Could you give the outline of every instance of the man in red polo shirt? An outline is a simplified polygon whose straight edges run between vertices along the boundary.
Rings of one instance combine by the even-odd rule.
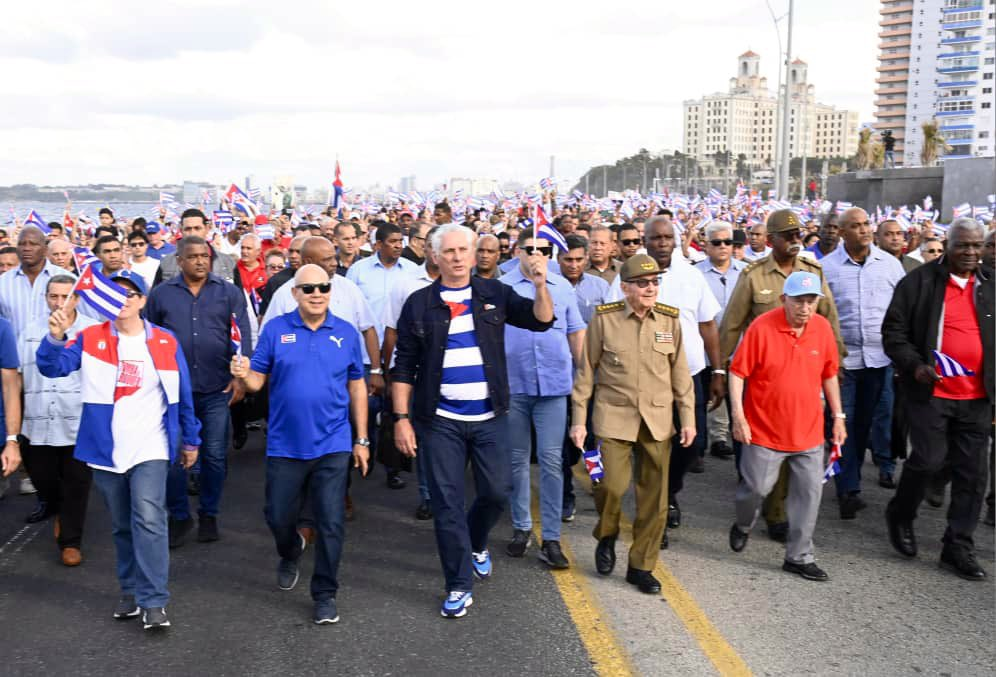
[[[986,480],[986,438],[991,426],[995,376],[993,367],[996,301],[991,269],[980,266],[985,234],[982,226],[968,217],[952,222],[944,255],[911,271],[897,286],[882,326],[884,350],[895,365],[908,414],[912,452],[905,463],[895,497],[888,505],[886,518],[891,544],[901,554],[912,559],[918,552],[912,524],[931,477],[946,466],[951,475],[951,495],[940,563],[966,580],[985,581],[986,573],[976,560],[973,537],[982,505]]]
[[[761,314],[748,328],[730,366],[729,383],[734,437],[744,445],[740,467],[742,478],[735,497],[736,519],[730,530],[729,543],[734,552],[743,551],[764,499],[776,483],[782,464],[787,461],[791,477],[787,501],[789,525],[783,570],[813,581],[828,581],[828,575],[815,564],[812,539],[822,492],[824,433],[823,404],[818,393],[822,390],[833,416],[832,443],[843,444],[846,434],[837,376],[839,359],[835,336],[830,323],[815,311],[822,294],[820,276],[799,270],[786,278],[782,295],[783,306]]]

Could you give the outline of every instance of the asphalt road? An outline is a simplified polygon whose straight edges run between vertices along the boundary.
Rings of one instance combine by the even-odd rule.
[[[172,553],[170,631],[144,634],[138,623],[110,619],[118,595],[106,509],[94,490],[85,536],[83,566],[71,570],[59,565],[49,523],[27,526],[22,523],[35,498],[10,495],[0,502],[0,636],[4,643],[0,674],[39,675],[128,673],[246,675],[337,673],[355,675],[523,674],[556,675],[631,672],[648,675],[743,673],[765,674],[990,675],[996,662],[994,583],[967,583],[937,568],[944,511],[924,508],[917,525],[922,554],[914,561],[900,560],[887,543],[882,512],[889,493],[871,482],[864,493],[871,506],[852,522],[839,521],[831,490],[826,490],[816,536],[818,561],[832,577],[829,583],[812,583],[780,571],[783,551],[758,528],[743,553],[735,555],[726,546],[735,480],[731,461],[707,458],[707,473],[690,477],[683,496],[684,524],[671,532],[671,548],[662,554],[663,595],[643,596],[624,582],[625,546],[618,545],[620,565],[611,577],[598,577],[593,566],[595,512],[591,498],[581,490],[577,521],[564,526],[563,541],[575,558],[571,573],[552,575],[535,557],[535,546],[521,561],[508,558],[502,550],[512,530],[506,518],[494,531],[495,576],[475,589],[475,604],[464,620],[444,620],[437,611],[444,592],[430,522],[417,522],[412,515],[417,499],[413,476],[405,490],[387,490],[382,470],[353,484],[358,517],[348,525],[339,596],[340,624],[317,627],[310,622],[310,551],[305,555],[301,583],[290,593],[275,589],[276,554],[262,516],[263,464],[260,433],[254,433],[245,449],[233,455],[219,523],[223,540],[212,544],[190,543]],[[980,524],[977,540],[982,563],[994,574],[993,530]],[[618,647],[625,660],[611,663],[601,647]]]

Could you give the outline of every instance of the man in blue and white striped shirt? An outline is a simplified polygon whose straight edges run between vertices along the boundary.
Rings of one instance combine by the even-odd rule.
[[[8,320],[14,329],[15,336],[19,339],[27,327],[35,323],[47,321],[49,311],[46,301],[46,289],[48,281],[52,276],[66,273],[63,269],[57,267],[48,261],[46,238],[44,234],[39,228],[31,226],[23,229],[19,235],[17,242],[17,248],[20,265],[16,268],[0,275],[0,316]]]

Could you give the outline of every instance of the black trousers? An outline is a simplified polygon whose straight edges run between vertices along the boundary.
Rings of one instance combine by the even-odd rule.
[[[46,502],[58,515],[60,528],[57,543],[60,548],[74,547],[80,548],[92,479],[91,470],[87,465],[73,457],[74,446],[47,446],[33,445],[28,442],[22,452],[25,467],[38,492],[39,500]]]
[[[669,485],[668,489],[669,503],[677,505],[676,495],[682,490],[686,473],[694,460],[703,454],[706,447],[707,428],[706,421],[709,383],[706,378],[711,378],[711,369],[705,368],[693,377],[695,404],[694,414],[695,418],[696,436],[691,446],[683,448],[680,443],[680,422],[677,412],[677,407],[674,408],[674,424],[676,432],[672,441],[668,477]]]
[[[933,397],[927,402],[906,401],[912,451],[904,465],[895,496],[889,503],[889,510],[900,520],[913,520],[933,475],[946,466],[951,470],[951,498],[947,516],[948,526],[943,539],[945,545],[974,549],[973,536],[984,498],[987,480],[987,437],[991,424],[991,409],[987,399],[953,400]]]

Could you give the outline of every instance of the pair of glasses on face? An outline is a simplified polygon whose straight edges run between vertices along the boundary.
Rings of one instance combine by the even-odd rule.
[[[278,272],[284,269],[285,267],[284,265],[280,264],[268,264],[267,266],[267,270],[272,271]]]
[[[627,283],[637,287],[641,289],[645,289],[650,286],[657,287],[660,283],[658,278],[639,278],[641,279],[631,280]]]
[[[722,246],[733,246],[733,239],[711,239],[710,244],[715,247]]]
[[[296,288],[306,295],[310,295],[317,291],[321,294],[328,294],[331,290],[331,285],[330,281],[325,283],[313,284],[304,284],[296,285]]]
[[[538,253],[546,257],[549,257],[552,251],[551,247],[525,246],[527,247],[523,247],[524,251],[530,256]]]
[[[128,291],[127,291],[125,295],[129,299],[137,298],[143,296],[140,292],[132,290]]]
[[[637,238],[638,239],[623,239],[619,241],[621,245],[626,246],[630,246],[639,245],[641,241]]]

